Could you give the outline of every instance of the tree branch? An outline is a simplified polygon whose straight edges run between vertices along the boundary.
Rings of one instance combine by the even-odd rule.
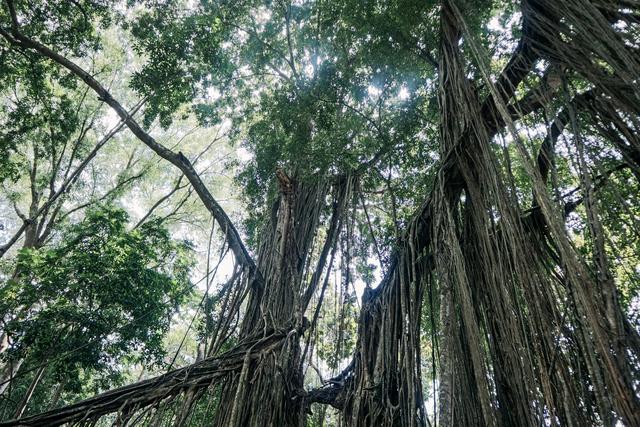
[[[54,204],[59,197],[66,193],[75,182],[85,168],[97,154],[100,149],[118,132],[124,127],[125,123],[122,121],[117,125],[102,138],[74,171],[66,178],[57,191],[50,195],[47,201],[32,215],[28,218],[22,216],[23,224],[9,241],[0,247],[0,258],[18,241],[29,225],[29,221],[34,221]],[[142,104],[142,102],[132,110],[132,114],[138,111]]]
[[[184,368],[174,370],[160,376],[111,390],[74,404],[16,420],[0,422],[0,427],[20,425],[21,426],[55,426],[80,420],[95,419],[107,414],[130,409],[140,409],[161,401],[189,389],[203,389],[211,385],[214,380],[222,380],[228,375],[241,369],[245,360],[260,358],[263,353],[279,348],[286,342],[290,332],[286,331],[273,331],[264,338],[250,337],[231,350],[215,358],[208,358]]]
[[[206,207],[219,224],[226,236],[230,246],[239,263],[247,267],[253,273],[257,273],[256,277],[261,284],[255,263],[243,243],[237,230],[226,213],[213,197],[188,159],[180,152],[176,153],[156,141],[150,134],[143,130],[137,122],[118,101],[114,99],[109,91],[91,75],[75,63],[44,45],[23,35],[19,31],[17,19],[14,19],[14,25],[10,33],[3,28],[0,28],[0,34],[13,45],[34,51],[58,64],[70,71],[87,84],[97,94],[98,98],[109,105],[138,139],[150,148],[157,154],[181,170],[185,175]],[[12,11],[11,1],[7,1]],[[16,15],[14,10],[12,16]]]
[[[514,52],[495,83],[495,93],[502,99],[497,99],[493,96],[489,96],[482,105],[481,113],[486,122],[486,126],[490,134],[498,130],[501,122],[498,106],[499,104],[508,105],[510,100],[514,95],[518,86],[529,72],[532,70],[534,64],[539,57],[533,46],[533,41],[537,36],[531,25],[529,16],[535,12],[531,10],[530,1],[524,0],[522,4],[523,21],[522,28],[522,35]]]

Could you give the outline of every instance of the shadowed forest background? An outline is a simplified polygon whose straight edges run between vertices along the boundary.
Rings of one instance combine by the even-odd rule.
[[[0,426],[199,426],[640,426],[640,2],[636,0],[301,0],[0,0]]]

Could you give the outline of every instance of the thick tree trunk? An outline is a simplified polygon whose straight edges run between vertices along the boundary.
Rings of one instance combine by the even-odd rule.
[[[264,279],[264,288],[253,287],[241,327],[241,337],[266,338],[268,330],[282,331],[286,338],[273,350],[254,358],[246,358],[240,371],[234,374],[224,386],[220,405],[215,420],[215,426],[299,426],[304,424],[304,405],[300,393],[303,387],[300,359],[301,353],[299,341],[306,324],[303,319],[301,299],[303,291],[302,280],[308,254],[318,223],[321,210],[325,207],[326,185],[322,183],[303,183],[289,177],[282,171],[278,171],[280,196],[271,219],[262,236],[258,258],[258,270]]]

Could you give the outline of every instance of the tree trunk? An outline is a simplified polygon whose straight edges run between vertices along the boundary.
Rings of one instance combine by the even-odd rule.
[[[274,331],[283,331],[286,337],[275,350],[263,353],[256,357],[247,352],[242,368],[224,384],[222,396],[214,424],[221,426],[301,426],[304,420],[304,405],[300,393],[303,387],[300,359],[301,354],[299,340],[306,326],[302,316],[304,308],[301,303],[303,274],[310,246],[318,225],[319,215],[324,206],[327,187],[324,183],[308,184],[289,177],[279,169],[278,174],[281,193],[270,222],[262,235],[258,258],[258,270],[264,279],[264,288],[253,285],[241,327],[241,337],[252,337],[257,340],[265,339]]]
[[[12,381],[15,377],[20,368],[24,361],[24,359],[10,360],[5,366],[1,376],[0,377],[0,395],[4,393],[9,387]]]
[[[0,333],[0,354],[4,353],[8,348],[9,344],[8,339],[8,334],[3,329]]]
[[[57,406],[58,402],[60,399],[65,386],[67,381],[65,377],[58,385],[57,385],[54,392],[48,407],[49,410],[54,408]]]
[[[37,370],[34,378],[30,384],[28,389],[17,408],[14,417],[15,419],[22,417],[34,393],[36,388],[43,376],[45,372],[46,367],[42,367]]]

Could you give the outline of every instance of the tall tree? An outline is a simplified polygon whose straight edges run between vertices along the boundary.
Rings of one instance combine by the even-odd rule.
[[[4,0],[0,21],[3,54],[16,64],[24,57],[65,74],[94,92],[141,142],[182,173],[216,223],[234,260],[231,277],[212,301],[203,297],[206,327],[200,341],[207,354],[194,364],[57,409],[21,419],[23,425],[52,425],[85,421],[117,412],[117,423],[249,425],[302,425],[318,404],[334,406],[344,425],[589,425],[640,424],[638,390],[640,336],[629,312],[638,299],[638,235],[630,236],[639,219],[637,194],[640,160],[638,129],[640,106],[638,32],[640,5],[635,1],[415,1],[201,2],[130,2],[113,9],[104,1],[53,2],[47,9],[28,1]],[[177,147],[168,148],[150,133],[153,122],[169,128],[187,105],[203,124],[231,123],[234,138],[253,156],[238,176],[249,211],[242,229],[226,214],[188,157]],[[146,104],[141,122],[85,64],[89,53],[99,53],[99,26],[114,25],[130,38],[134,53],[146,59],[130,78],[129,88]],[[312,363],[331,282],[340,298],[335,351],[339,359],[352,338],[353,354],[328,381],[316,365],[321,387],[305,389],[305,374]],[[357,286],[362,292],[355,339],[350,337],[344,318]],[[374,288],[374,269],[384,270]],[[435,404],[426,408],[426,391]]]

